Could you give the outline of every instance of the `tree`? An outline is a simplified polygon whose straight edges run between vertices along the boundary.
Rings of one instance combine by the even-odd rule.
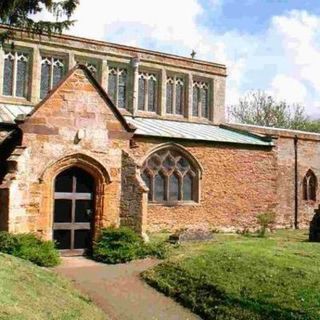
[[[30,32],[38,34],[46,33],[50,35],[52,32],[61,33],[69,28],[76,22],[70,19],[76,8],[79,4],[79,0],[57,0],[59,1],[51,0],[0,0],[0,22],[9,26],[9,30],[5,32],[0,33],[0,41],[3,42],[14,35],[10,27],[17,27],[22,28]],[[42,20],[36,21],[29,16],[42,12],[45,8],[56,18],[55,22]],[[60,18],[64,18],[63,20],[59,21]]]
[[[312,131],[319,131],[320,129],[319,122],[311,121],[305,113],[304,107],[298,104],[290,105],[283,101],[278,102],[271,96],[262,91],[252,91],[244,97],[239,100],[239,104],[229,107],[229,115],[234,121],[246,124],[291,129],[303,130],[308,131],[312,128]]]

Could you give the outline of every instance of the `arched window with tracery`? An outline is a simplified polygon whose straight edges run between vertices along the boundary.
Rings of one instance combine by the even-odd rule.
[[[303,179],[303,199],[305,200],[309,200],[316,201],[317,181],[317,179],[314,173],[310,168]]]
[[[199,201],[199,187],[200,169],[190,155],[178,148],[170,147],[166,147],[151,154],[145,161],[142,167],[141,176],[149,190],[148,198],[150,202],[161,203],[195,202]]]

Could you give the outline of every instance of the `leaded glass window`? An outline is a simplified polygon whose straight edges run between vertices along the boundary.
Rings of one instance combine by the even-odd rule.
[[[115,67],[109,67],[108,82],[108,93],[114,104],[119,108],[126,108],[127,104],[127,84],[128,80],[127,69],[123,68]]]
[[[65,64],[64,60],[60,58],[47,56],[43,56],[42,58],[41,65],[41,71],[40,94],[40,98],[43,99],[48,93],[51,90],[58,84],[63,77],[65,73]]]
[[[207,82],[201,81],[194,81],[193,84],[193,103],[192,112],[193,116],[198,117],[209,118],[209,85]]]
[[[184,99],[185,95],[184,80],[181,78],[174,76],[168,76],[167,79],[167,83],[166,90],[167,88],[166,97],[166,112],[169,114],[173,114],[182,115],[184,110],[183,109]]]
[[[28,75],[28,71],[29,57],[27,53],[21,52],[13,52],[5,51],[4,61],[3,94],[4,95],[16,97],[22,97],[27,98]]]
[[[179,151],[169,147],[160,150],[152,154],[144,163],[141,172],[141,176],[149,190],[148,198],[150,202],[165,202],[172,203],[184,201],[197,201],[197,177],[199,177],[199,171],[191,162],[188,158]]]
[[[156,75],[152,73],[140,72],[139,71],[139,75],[138,98],[138,110],[145,111],[156,112],[157,108],[157,97],[158,91],[157,89],[158,83]]]

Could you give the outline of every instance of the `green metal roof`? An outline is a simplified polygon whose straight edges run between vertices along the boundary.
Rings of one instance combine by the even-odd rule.
[[[134,118],[126,116],[126,120],[137,128],[134,135],[141,136],[145,136],[169,138],[185,139],[189,140],[228,143],[261,146],[273,146],[272,140],[271,142],[258,135],[255,135],[247,132],[234,130],[219,126],[213,125],[188,122],[166,120],[137,117]]]

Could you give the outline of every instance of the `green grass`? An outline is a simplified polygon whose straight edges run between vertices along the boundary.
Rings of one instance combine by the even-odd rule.
[[[99,320],[106,319],[106,316],[85,297],[73,288],[70,282],[61,278],[51,271],[37,266],[27,261],[11,256],[0,253],[0,320],[42,320]]]
[[[308,235],[301,231],[279,231],[267,238],[261,238],[250,236],[216,234],[214,241],[206,243],[187,244],[181,245],[170,259],[143,274],[147,282],[166,294],[176,299],[206,319],[249,320],[279,320],[283,319],[308,320],[320,319],[320,244],[307,242]]]

